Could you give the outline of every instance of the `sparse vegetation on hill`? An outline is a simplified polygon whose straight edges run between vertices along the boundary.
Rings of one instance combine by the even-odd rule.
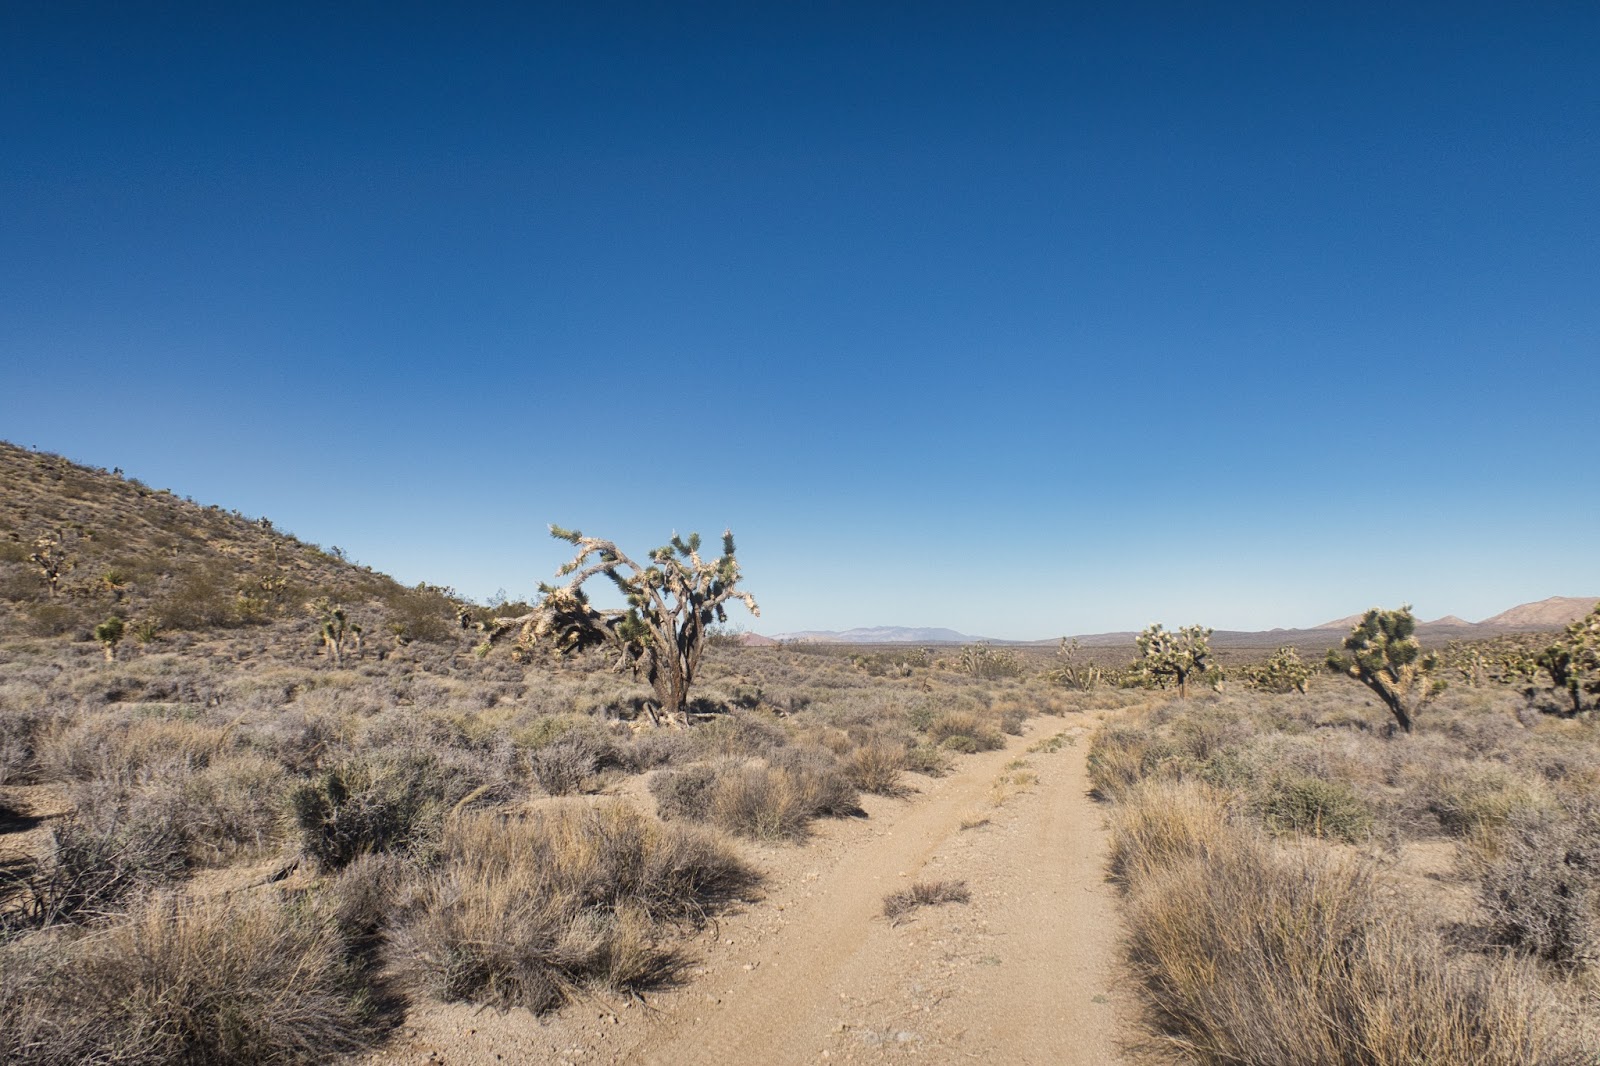
[[[369,632],[388,641],[437,640],[449,635],[457,605],[449,590],[423,586],[412,589],[276,529],[270,521],[197,504],[118,473],[86,468],[54,455],[31,452],[0,441],[0,586],[0,634],[80,635],[87,640],[114,618],[141,644],[166,633],[253,626],[303,617],[306,603],[324,597],[347,605]]]

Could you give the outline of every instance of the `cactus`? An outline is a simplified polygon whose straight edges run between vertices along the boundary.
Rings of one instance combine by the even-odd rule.
[[[727,621],[725,606],[730,599],[740,600],[757,617],[760,611],[753,596],[736,588],[741,575],[731,531],[723,532],[721,557],[709,561],[700,556],[700,536],[678,537],[649,553],[650,566],[640,566],[611,542],[551,525],[551,535],[574,545],[579,551],[556,575],[571,579],[561,586],[540,585],[540,600],[531,612],[511,618],[496,617],[484,624],[483,654],[504,635],[516,632],[515,653],[524,654],[545,645],[564,656],[602,647],[614,655],[616,671],[628,670],[652,686],[656,699],[651,718],[687,726],[688,693],[706,645],[707,628]],[[602,611],[592,606],[582,587],[587,580],[603,575],[625,596],[626,609]]]
[[[1221,680],[1221,670],[1212,664],[1209,638],[1213,630],[1199,625],[1183,626],[1175,633],[1166,631],[1161,623],[1155,623],[1141,632],[1136,641],[1140,656],[1132,665],[1129,672],[1149,684],[1164,688],[1169,679],[1177,683],[1181,698],[1187,698],[1189,678],[1196,675],[1207,677],[1217,686]]]
[[[108,662],[114,661],[116,648],[124,636],[125,625],[122,619],[115,615],[111,615],[103,622],[95,626],[93,632],[94,638],[102,644],[105,657]]]
[[[1545,671],[1555,689],[1564,692],[1571,699],[1574,715],[1584,710],[1584,695],[1600,696],[1600,604],[1589,615],[1570,624],[1560,638],[1541,652],[1535,660],[1537,666]]]
[[[1424,652],[1415,636],[1416,620],[1408,603],[1396,611],[1375,608],[1369,609],[1342,642],[1342,649],[1330,649],[1325,663],[1332,672],[1347,674],[1369,687],[1386,704],[1403,732],[1413,732],[1416,715],[1445,689],[1446,683],[1431,676],[1437,665],[1437,657]]]

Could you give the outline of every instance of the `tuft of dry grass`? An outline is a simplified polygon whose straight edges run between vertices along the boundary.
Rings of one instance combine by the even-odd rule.
[[[845,770],[854,786],[864,792],[888,796],[903,796],[910,791],[900,778],[907,765],[906,746],[875,738],[849,752],[845,759]]]
[[[883,903],[883,915],[897,925],[906,914],[920,907],[953,903],[966,903],[970,901],[970,894],[965,881],[938,880],[923,882],[915,882],[909,886],[885,896]]]
[[[672,980],[683,964],[683,956],[665,934],[673,924],[700,924],[717,905],[737,896],[755,881],[753,872],[725,845],[703,829],[659,823],[618,802],[542,809],[520,818],[473,813],[454,820],[446,832],[442,865],[426,886],[427,898],[417,916],[395,934],[395,952],[413,984],[441,998],[542,1011],[552,1009],[581,987],[639,988]]]
[[[1380,889],[1360,864],[1313,851],[1279,853],[1262,837],[1227,825],[1220,811],[1197,785],[1152,784],[1128,795],[1117,815],[1115,857],[1129,891],[1129,950],[1154,1026],[1172,1046],[1207,1066],[1317,1066],[1328,1063],[1467,1063],[1556,1066],[1588,1061],[1563,1037],[1555,1008],[1528,969],[1508,961],[1451,959],[1441,941]]]
[[[830,753],[816,748],[788,748],[773,752],[769,764],[725,759],[676,771],[662,771],[652,775],[649,786],[662,817],[709,822],[728,831],[759,840],[801,840],[806,836],[810,821],[817,817],[855,814],[859,808],[856,788]]]
[[[23,1066],[66,1066],[87,1063],[147,1064],[230,1063],[245,1066],[316,1063],[363,1046],[374,1035],[375,1023],[365,992],[346,963],[340,939],[331,927],[272,898],[197,901],[157,894],[115,925],[55,948],[26,941],[0,950],[0,1059]]]

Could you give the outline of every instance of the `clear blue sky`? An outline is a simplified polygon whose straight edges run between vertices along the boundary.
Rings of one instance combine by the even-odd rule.
[[[257,515],[409,581],[446,582],[475,597],[528,594],[565,556],[543,530],[553,520],[644,550],[676,531],[734,529],[765,632],[880,624],[941,625],[1005,639],[1200,621],[1223,629],[1312,624],[1383,602],[1475,618],[1545,595],[1600,594],[1600,8],[1593,4],[1377,6],[1352,14],[1291,12],[1290,5],[552,5],[518,15],[426,5],[91,5],[29,1],[0,7],[0,435]]]

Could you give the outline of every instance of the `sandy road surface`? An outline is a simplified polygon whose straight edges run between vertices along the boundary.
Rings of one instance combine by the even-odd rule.
[[[1117,898],[1104,879],[1105,839],[1101,811],[1088,796],[1084,758],[1092,717],[1038,718],[1004,750],[963,758],[956,772],[940,780],[915,779],[922,793],[904,800],[867,799],[868,818],[823,823],[809,846],[754,849],[756,861],[770,876],[765,898],[724,919],[695,945],[702,961],[685,987],[651,995],[641,1004],[621,998],[595,998],[541,1021],[521,1011],[500,1015],[458,1006],[420,1008],[388,1047],[369,1057],[373,1064],[539,1062],[675,1066],[841,1062],[979,1062],[1003,1064],[1117,1064],[1133,1001],[1132,989],[1117,974]],[[966,880],[971,902],[919,909],[898,925],[882,918],[882,897],[913,880]],[[1075,743],[1029,754],[1028,746],[1059,733]]]

